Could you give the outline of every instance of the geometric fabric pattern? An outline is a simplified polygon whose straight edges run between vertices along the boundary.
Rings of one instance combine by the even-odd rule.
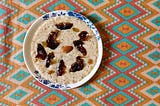
[[[128,87],[135,83],[135,81],[130,78],[126,75],[122,73],[123,74],[119,74],[119,75],[115,77],[110,80],[108,81],[119,89],[122,90],[123,90]]]
[[[116,42],[112,45],[114,49],[115,47],[116,51],[117,49],[119,53],[120,52],[122,54],[126,54],[131,51],[136,49],[137,47],[135,44],[128,40],[129,39],[123,38],[125,39],[120,40],[117,42]]]
[[[135,66],[136,66],[136,63],[132,61],[132,60],[125,56],[122,56],[112,61],[110,64],[118,70],[122,72],[128,71],[129,70]]]
[[[160,0],[0,0],[0,106],[69,106],[76,106],[74,105],[83,106],[160,106]],[[23,46],[24,38],[28,29],[37,18],[46,13],[55,10],[70,10],[75,11],[84,15],[94,23],[100,33],[103,43],[103,55],[102,62],[97,72],[92,79],[85,84],[77,88],[68,90],[54,90],[43,85],[36,81],[28,71],[24,63],[23,52]]]

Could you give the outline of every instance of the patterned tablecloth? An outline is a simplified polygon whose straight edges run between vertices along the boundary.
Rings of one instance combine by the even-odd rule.
[[[160,106],[160,0],[52,0],[0,0],[0,106],[13,106],[19,104],[19,106],[40,106],[61,105],[98,106],[102,105],[115,106],[125,106],[123,105],[132,106]],[[44,86],[34,79],[29,73],[24,63],[22,47],[23,42],[26,32],[29,27],[38,17],[47,12],[60,9],[67,10],[72,10],[81,13],[89,18],[97,27],[101,35],[103,42],[103,59],[100,68],[94,77],[86,84],[79,88],[68,90],[54,90]]]

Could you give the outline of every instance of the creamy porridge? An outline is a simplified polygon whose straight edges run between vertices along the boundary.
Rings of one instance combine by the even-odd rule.
[[[50,80],[50,81],[62,84],[72,84],[80,81],[81,80],[90,73],[94,66],[97,60],[98,52],[97,41],[95,36],[91,29],[82,21],[74,17],[62,16],[57,16],[57,17],[44,21],[44,22],[35,32],[35,34],[32,41],[31,42],[31,54],[34,65],[41,75],[42,76],[46,79]]]

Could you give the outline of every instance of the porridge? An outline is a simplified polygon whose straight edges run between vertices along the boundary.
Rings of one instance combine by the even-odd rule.
[[[31,54],[34,65],[38,71],[44,78],[49,80],[52,82],[54,82],[62,84],[71,84],[76,83],[83,79],[85,77],[91,72],[93,68],[96,63],[98,54],[98,47],[96,38],[94,34],[90,28],[82,21],[77,18],[73,17],[65,16],[58,16],[51,19],[45,20],[43,24],[35,31],[33,39],[31,42]]]

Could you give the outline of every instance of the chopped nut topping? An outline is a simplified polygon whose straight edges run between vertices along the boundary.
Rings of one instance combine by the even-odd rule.
[[[42,44],[45,48],[47,45],[46,41],[43,41]]]
[[[73,50],[73,47],[71,46],[63,46],[62,49],[63,52],[68,53]]]
[[[93,60],[91,59],[89,59],[88,62],[88,64],[93,64]]]

